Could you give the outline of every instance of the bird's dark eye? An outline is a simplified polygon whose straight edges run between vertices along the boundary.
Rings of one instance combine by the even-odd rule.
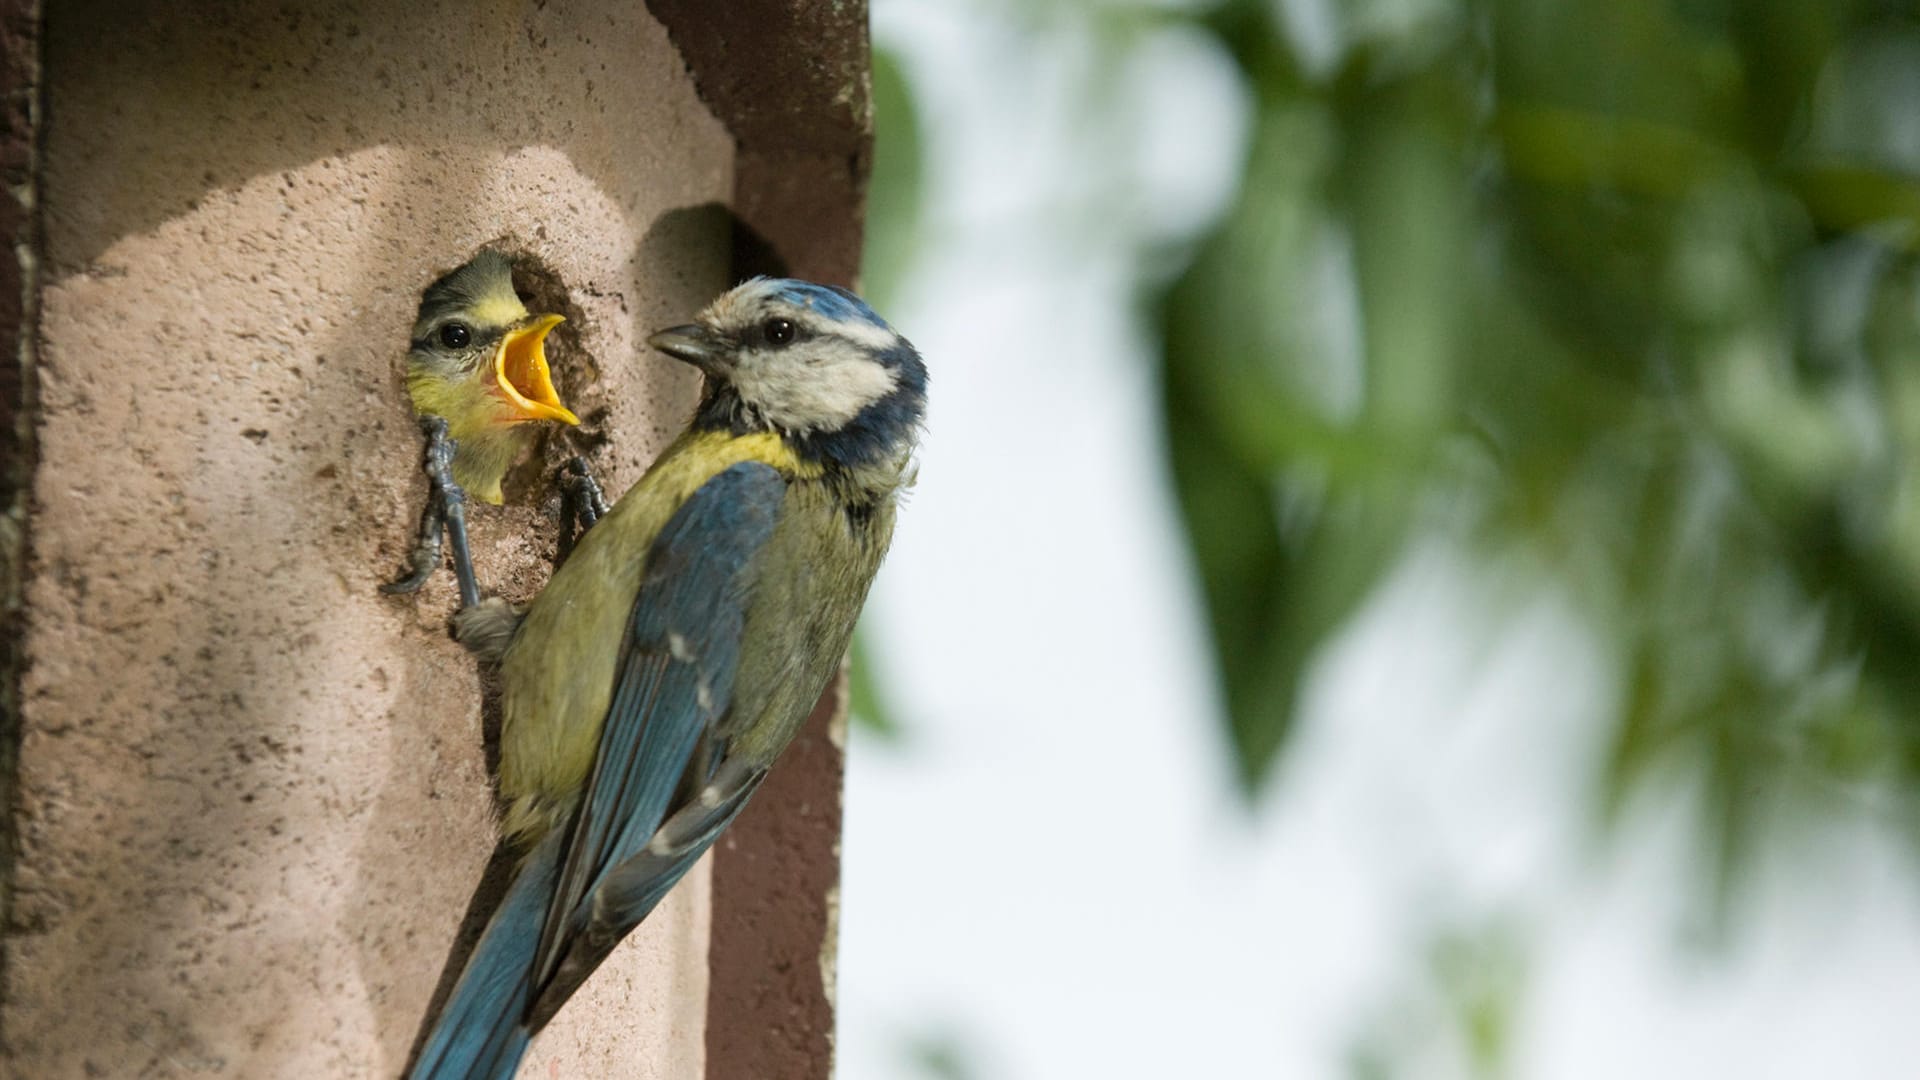
[[[439,332],[439,340],[446,348],[457,349],[466,347],[471,341],[471,331],[464,323],[452,322],[442,326]]]
[[[780,346],[790,343],[794,339],[796,332],[795,326],[791,321],[780,318],[769,319],[763,326],[763,331],[766,339],[771,345]]]

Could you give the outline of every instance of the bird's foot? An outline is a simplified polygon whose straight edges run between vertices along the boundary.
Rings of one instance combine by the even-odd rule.
[[[434,480],[442,447],[452,447],[452,440],[448,439],[446,421],[439,417],[426,417],[421,420],[422,431],[429,437],[425,455],[425,468],[430,480],[429,496],[422,513],[416,542],[409,556],[407,575],[401,579],[381,584],[380,591],[389,594],[404,594],[418,591],[430,577],[440,560],[445,524],[445,508]],[[450,469],[451,453],[449,448],[444,454],[446,467]]]
[[[423,586],[439,563],[445,521],[438,500],[430,498],[423,511],[418,538],[409,556],[407,575],[400,579],[380,584],[380,591],[389,594],[405,594],[417,591]]]
[[[474,605],[464,607],[453,616],[453,636],[480,660],[487,663],[499,663],[525,616],[525,606],[513,604],[500,597],[489,597]]]
[[[557,481],[562,493],[562,539],[565,549],[570,552],[573,545],[607,513],[610,508],[603,490],[593,475],[585,457],[573,456],[563,466]]]
[[[382,592],[411,593],[421,588],[439,563],[444,534],[451,549],[463,609],[480,604],[480,595],[472,565],[465,516],[465,493],[453,480],[451,469],[458,443],[449,436],[446,419],[436,416],[422,418],[421,426],[427,437],[424,466],[430,482],[428,501],[423,513],[418,539],[409,560],[409,574],[402,579],[381,585]]]

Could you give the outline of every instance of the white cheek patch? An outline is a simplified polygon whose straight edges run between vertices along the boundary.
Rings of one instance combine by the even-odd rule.
[[[863,409],[893,392],[898,383],[898,373],[863,355],[830,355],[811,365],[805,362],[800,353],[751,353],[730,378],[741,399],[755,409],[771,427],[789,431],[834,431],[847,426]]]

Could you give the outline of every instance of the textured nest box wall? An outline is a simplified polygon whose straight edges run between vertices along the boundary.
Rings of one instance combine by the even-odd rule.
[[[15,499],[0,540],[12,587],[0,729],[5,848],[0,848],[0,1074],[23,1076],[380,1076],[399,1072],[461,935],[476,930],[494,838],[483,678],[444,631],[455,597],[444,575],[416,599],[383,598],[375,586],[399,568],[423,496],[418,437],[400,390],[401,357],[420,288],[489,242],[525,255],[528,288],[570,317],[550,350],[563,396],[588,423],[550,443],[509,481],[507,509],[479,508],[473,531],[482,582],[516,599],[535,593],[552,565],[558,509],[543,480],[563,455],[586,451],[614,490],[630,484],[683,421],[697,391],[693,375],[636,347],[648,329],[682,320],[739,275],[778,270],[849,284],[856,268],[868,132],[864,4],[553,1],[544,4],[142,3],[0,1],[0,168],[10,183],[0,218],[20,257],[0,259],[1,496]],[[831,929],[841,764],[826,706],[723,845],[619,952],[535,1045],[525,1076],[826,1077],[831,1050]]]

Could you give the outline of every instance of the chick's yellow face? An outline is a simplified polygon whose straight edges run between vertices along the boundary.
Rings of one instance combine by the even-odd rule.
[[[545,337],[565,319],[558,315],[530,315],[512,288],[510,260],[495,252],[487,251],[432,284],[424,292],[409,351],[408,386],[417,412],[446,417],[456,432],[546,419],[575,426],[579,419],[562,404],[554,387],[544,348]]]

